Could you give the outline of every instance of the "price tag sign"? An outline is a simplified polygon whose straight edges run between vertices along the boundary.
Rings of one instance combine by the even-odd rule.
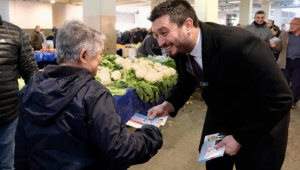
[[[133,60],[136,58],[136,52],[134,48],[130,48],[129,51],[129,57],[132,61]]]

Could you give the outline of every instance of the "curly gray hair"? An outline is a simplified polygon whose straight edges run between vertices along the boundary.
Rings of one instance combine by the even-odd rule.
[[[97,52],[104,48],[104,40],[106,39],[105,35],[87,26],[82,22],[80,21],[73,20],[71,21],[67,21],[62,25],[58,31],[58,36],[57,34],[56,40],[57,60],[58,64],[65,63],[75,64],[78,60],[82,49],[86,50],[88,55],[93,56],[97,54]]]

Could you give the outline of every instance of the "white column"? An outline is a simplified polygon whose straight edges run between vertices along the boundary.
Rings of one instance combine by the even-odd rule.
[[[278,26],[280,28],[281,28],[282,22],[282,8],[278,7],[275,7],[274,11],[273,15],[274,13],[273,19],[274,17],[274,24]]]
[[[206,0],[206,21],[211,22],[219,23],[218,22],[218,0]]]
[[[58,28],[62,25],[65,20],[66,22],[66,14],[67,16],[66,8],[66,4],[60,3],[55,3],[53,4],[52,5],[52,15],[53,21],[52,19],[53,27],[54,25],[57,29]]]
[[[206,0],[194,0],[194,9],[199,20],[205,22],[206,20]]]
[[[261,10],[263,10],[266,14],[266,20],[270,18],[270,16],[271,2],[269,1],[263,1],[261,4]]]
[[[218,0],[194,0],[194,9],[196,13],[199,20],[206,22],[213,22],[218,23]]]
[[[83,0],[83,22],[87,25],[105,34],[107,39],[105,43],[104,54],[115,54],[116,52],[116,31],[115,27],[116,23],[116,0]]]
[[[251,17],[252,12],[253,0],[241,0],[240,3],[240,8],[239,17],[240,21],[239,22],[242,26],[246,26],[246,25],[250,24],[250,23],[252,19],[252,15]]]
[[[4,20],[8,22],[10,22],[9,13],[9,0],[4,0],[0,1],[0,15],[2,16],[2,20]],[[16,22],[15,24],[17,24]]]

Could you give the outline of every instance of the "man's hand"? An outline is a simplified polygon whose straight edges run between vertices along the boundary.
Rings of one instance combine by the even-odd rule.
[[[234,136],[231,135],[227,136],[219,143],[214,147],[217,148],[217,149],[223,147],[225,144],[225,154],[227,154],[231,156],[236,155],[239,150],[240,150],[241,146],[233,137]]]
[[[168,102],[165,101],[165,102],[152,108],[148,110],[148,116],[150,119],[154,119],[155,117],[159,117],[166,116],[171,112],[173,112],[175,110],[172,104]]]
[[[274,48],[278,45],[275,43],[270,42],[270,47]]]

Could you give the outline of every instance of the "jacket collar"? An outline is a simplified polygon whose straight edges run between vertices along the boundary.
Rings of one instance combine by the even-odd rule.
[[[68,66],[52,65],[48,65],[42,73],[45,78],[60,78],[69,77],[80,74],[91,74],[87,69],[73,66]]]

